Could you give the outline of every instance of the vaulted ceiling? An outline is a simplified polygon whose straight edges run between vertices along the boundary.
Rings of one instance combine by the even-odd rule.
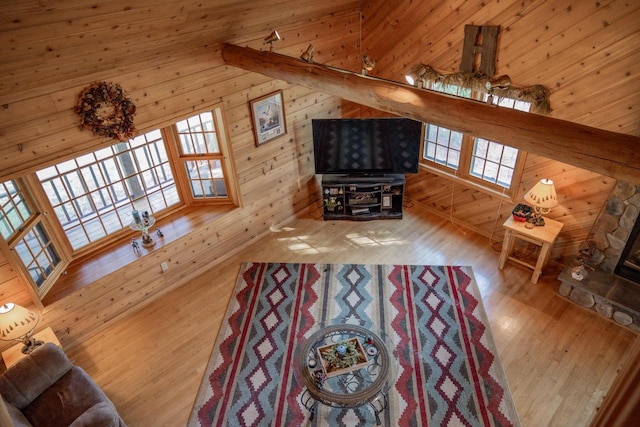
[[[469,1],[432,0],[425,2],[406,1],[400,2],[370,1],[365,3],[363,10],[362,42],[363,52],[378,60],[373,74],[387,79],[398,80],[415,63],[425,63],[442,72],[458,72],[462,53],[465,24],[500,26],[497,54],[497,75],[508,74],[513,83],[522,86],[541,84],[552,90],[551,100],[554,117],[626,134],[640,136],[640,74],[640,3],[621,0],[597,1],[551,0],[517,1],[509,0]]]
[[[140,76],[138,84],[127,88],[142,100],[148,94],[147,85],[157,84],[144,78],[149,67],[182,61],[184,74],[189,72],[190,64],[208,57],[212,64],[221,64],[220,43],[225,42],[265,49],[261,39],[274,28],[280,29],[284,40],[275,50],[297,57],[309,42],[316,44],[315,61],[359,72],[362,53],[378,61],[370,75],[401,82],[404,74],[417,62],[425,63],[444,73],[457,71],[460,63],[465,24],[501,26],[498,42],[497,74],[508,74],[516,85],[542,84],[551,89],[552,117],[624,134],[640,135],[640,79],[638,75],[640,60],[640,3],[621,0],[582,2],[571,0],[493,0],[455,1],[313,0],[219,0],[208,2],[189,0],[69,0],[65,1],[15,0],[0,3],[0,71],[3,77],[0,81],[0,151],[4,167],[27,146],[30,139],[41,141],[73,123],[69,109],[79,88],[91,81],[122,76],[125,81]],[[326,22],[321,31],[307,32],[310,23]],[[164,87],[167,97],[184,87]],[[350,16],[336,24],[336,16]],[[161,99],[147,100],[157,104]]]
[[[90,75],[109,73],[118,68],[126,70],[128,65],[138,63],[145,59],[163,61],[182,52],[215,46],[218,42],[229,41],[240,42],[285,26],[292,28],[339,13],[361,9],[362,0],[327,0],[319,1],[297,0],[218,0],[205,2],[193,0],[68,0],[64,1],[17,0],[0,2],[0,73],[4,76],[0,82],[0,106],[29,96],[29,91],[46,85],[71,86],[78,81],[83,81]]]

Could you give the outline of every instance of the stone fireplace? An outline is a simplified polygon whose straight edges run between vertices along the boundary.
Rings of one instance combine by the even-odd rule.
[[[640,284],[640,216],[637,217],[632,231],[623,251],[617,266],[614,271],[617,275]]]
[[[563,271],[559,277],[561,283],[559,293],[579,305],[596,311],[601,315],[633,330],[640,331],[640,272],[635,262],[640,248],[640,187],[630,183],[618,181],[615,186],[594,226],[593,231],[588,240],[575,258]]]

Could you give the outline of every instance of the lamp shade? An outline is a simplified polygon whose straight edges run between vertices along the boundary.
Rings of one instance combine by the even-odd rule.
[[[524,197],[527,202],[534,206],[537,212],[542,213],[548,213],[554,207],[558,205],[557,195],[553,181],[549,179],[542,179],[530,190],[526,193]]]
[[[0,307],[0,340],[11,341],[15,340],[22,341],[30,336],[39,322],[39,315],[36,313],[21,306],[11,303],[6,303]]]

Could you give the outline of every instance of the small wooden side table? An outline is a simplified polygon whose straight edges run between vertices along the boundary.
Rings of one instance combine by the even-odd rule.
[[[544,218],[545,226],[535,226],[532,228],[526,228],[525,222],[519,222],[514,220],[512,216],[511,216],[504,222],[505,234],[502,249],[499,260],[499,269],[503,269],[504,265],[508,259],[534,270],[531,279],[531,283],[537,283],[543,268],[547,262],[554,242],[565,224],[548,218]],[[540,246],[540,251],[535,266],[524,261],[511,256],[513,249],[515,239],[520,239]]]
[[[7,368],[9,367],[25,356],[25,354],[21,352],[25,344],[19,343],[12,347],[2,353],[2,357]],[[58,339],[53,331],[50,326],[43,330],[35,334],[34,335],[35,339],[45,342],[51,342],[55,344],[59,347],[62,347]]]

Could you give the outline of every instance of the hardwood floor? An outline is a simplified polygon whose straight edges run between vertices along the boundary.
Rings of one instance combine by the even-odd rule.
[[[323,222],[315,211],[310,217],[296,219],[229,259],[189,282],[119,320],[98,334],[66,350],[73,361],[84,368],[103,388],[116,405],[128,426],[182,426],[186,424],[242,261],[267,261],[341,263],[455,264],[472,266],[482,294],[494,337],[523,426],[586,426],[610,386],[634,339],[635,334],[563,299],[557,293],[557,272],[545,272],[536,285],[529,283],[531,271],[510,262],[501,272],[497,267],[499,254],[487,238],[465,230],[414,206],[405,209],[405,218],[400,221],[350,222]]]

